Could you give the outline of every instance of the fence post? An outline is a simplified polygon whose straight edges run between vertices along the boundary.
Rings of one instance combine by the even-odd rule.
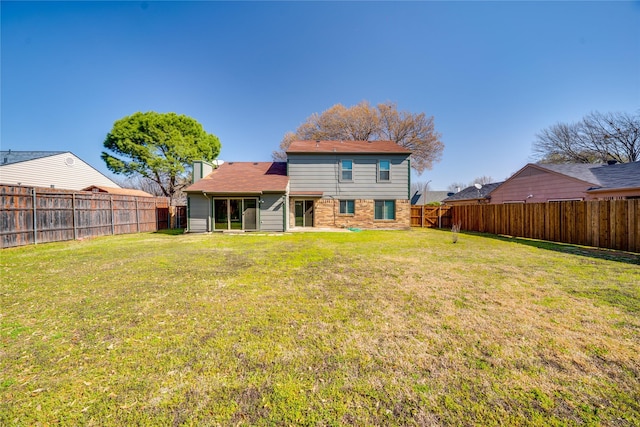
[[[136,215],[137,231],[139,234],[140,230],[139,211],[138,199],[139,198],[135,197]]]
[[[424,220],[425,212],[424,203],[421,207],[421,228],[424,228]]]
[[[110,203],[111,219],[111,227],[112,235],[115,235],[114,213],[113,202],[113,196],[109,196]]]
[[[33,228],[34,244],[37,244],[37,217],[36,198],[36,187],[32,188],[32,201],[33,207],[32,205],[33,217]]]
[[[77,240],[77,232],[76,213],[76,204],[75,193],[72,193],[72,218],[73,224],[74,240]]]
[[[440,229],[442,228],[441,223],[441,216],[442,218],[441,211],[441,205],[439,205],[438,208],[438,228]]]

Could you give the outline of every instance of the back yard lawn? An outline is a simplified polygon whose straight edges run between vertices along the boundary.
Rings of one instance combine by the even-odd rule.
[[[640,256],[522,240],[463,234],[454,245],[449,231],[413,230],[273,235],[192,235],[138,234],[18,248],[0,251],[0,425],[472,425],[640,425]]]

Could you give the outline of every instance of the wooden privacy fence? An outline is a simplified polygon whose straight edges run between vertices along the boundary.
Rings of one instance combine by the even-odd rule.
[[[452,225],[451,219],[450,206],[428,206],[411,206],[411,226],[414,227],[441,228],[450,228]]]
[[[0,185],[0,240],[2,248],[49,242],[69,240],[109,235],[154,231],[169,227],[169,220],[166,224],[159,224],[159,211],[169,211],[168,198],[126,196],[87,192],[81,192],[17,186]]]
[[[451,212],[453,224],[460,224],[461,230],[482,232],[597,247],[635,252],[640,252],[640,200],[626,200],[586,201],[570,201],[539,203],[511,204],[462,205],[452,206]]]

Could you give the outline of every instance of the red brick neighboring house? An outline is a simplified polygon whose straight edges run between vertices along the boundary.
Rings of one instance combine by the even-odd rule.
[[[640,198],[640,162],[619,164],[528,164],[491,192],[490,197],[490,203],[494,204],[511,203],[530,203],[569,200],[602,200],[636,198]]]

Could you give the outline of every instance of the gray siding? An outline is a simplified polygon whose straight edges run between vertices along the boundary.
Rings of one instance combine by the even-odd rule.
[[[263,201],[260,205],[260,218],[259,230],[264,231],[285,231],[284,216],[285,203],[286,197],[282,194],[264,194],[261,199]]]
[[[188,232],[205,232],[209,231],[208,226],[210,218],[209,219],[210,203],[211,203],[210,199],[202,195],[192,194],[188,194],[188,205],[189,209],[188,218]]]
[[[288,154],[288,172],[290,179],[290,192],[311,191],[322,191],[325,197],[334,197],[340,199],[409,199],[409,155],[388,154],[373,155],[353,154],[306,155],[302,154]],[[391,160],[391,182],[377,182],[377,170],[378,160]],[[340,162],[342,160],[353,160],[353,182],[343,182],[339,181],[340,171]]]

